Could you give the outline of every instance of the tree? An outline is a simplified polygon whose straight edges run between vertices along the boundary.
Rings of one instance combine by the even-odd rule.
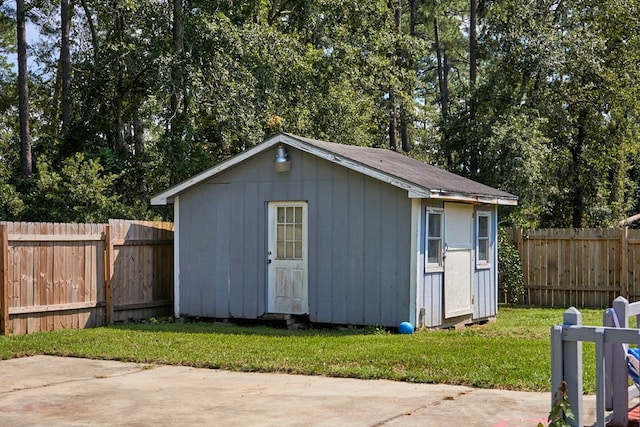
[[[423,152],[431,162],[458,173],[468,174],[468,168],[463,153],[465,138],[460,136],[468,126],[462,129],[456,128],[459,124],[455,117],[468,115],[467,107],[469,92],[469,36],[465,24],[468,20],[468,3],[459,0],[449,1],[432,0],[427,2],[418,2],[414,18],[415,22],[413,32],[414,38],[420,42],[420,49],[414,51],[412,60],[418,79],[413,88],[414,98],[422,101],[421,105],[413,105],[413,111],[422,110],[421,118],[417,122],[422,124],[420,131],[412,129]]]
[[[180,144],[180,140],[183,136],[181,129],[183,126],[184,119],[183,115],[187,113],[186,96],[186,89],[184,80],[182,63],[184,47],[184,13],[182,0],[173,0],[172,31],[172,51],[170,108],[167,129],[168,134],[167,137],[175,144]],[[176,184],[176,176],[172,176],[170,179],[171,184]]]
[[[47,163],[45,158],[39,159],[38,168],[39,172],[36,182],[36,189],[33,193],[33,199],[29,204],[27,212],[30,218],[41,221],[70,222],[105,222],[110,218],[128,215],[127,208],[123,206],[114,188],[117,175],[105,173],[104,169],[96,160],[86,159],[84,154],[78,152],[63,161],[59,170],[53,170]]]
[[[640,39],[635,3],[628,1],[565,0],[548,3],[531,0],[429,0],[332,1],[324,0],[157,1],[153,0],[62,0],[30,3],[29,19],[39,25],[40,41],[31,45],[31,57],[37,66],[16,76],[0,61],[0,179],[0,200],[8,207],[0,214],[31,219],[47,216],[33,206],[51,207],[57,219],[76,218],[60,201],[68,194],[53,188],[78,188],[77,173],[60,173],[62,166],[91,175],[90,186],[132,215],[151,217],[147,197],[263,140],[279,130],[346,143],[401,149],[410,155],[519,195],[521,205],[510,212],[509,221],[536,226],[578,226],[607,224],[640,207],[640,158],[638,136]],[[37,163],[25,182],[18,133],[24,117]],[[13,49],[15,34],[2,29],[20,27],[4,2],[0,8],[0,49]],[[26,97],[18,97],[18,83],[26,83]]]
[[[69,40],[71,20],[71,10],[69,6],[69,0],[60,0],[61,32],[61,43],[59,59],[60,67],[61,95],[61,122],[62,134],[65,135],[71,119],[71,101],[69,92],[70,88],[70,69],[71,65],[70,50],[70,40]]]
[[[517,1],[496,2],[491,5],[485,27],[484,41],[493,53],[491,89],[487,86],[484,90],[492,91],[494,97],[503,100],[497,114],[508,114],[516,108],[524,113],[537,125],[532,130],[541,131],[547,140],[548,157],[545,174],[548,178],[545,199],[539,205],[539,220],[541,226],[578,227],[615,222],[629,207],[628,178],[630,147],[634,145],[632,135],[638,113],[636,102],[638,73],[629,63],[638,60],[637,22],[632,18],[634,6],[613,1],[595,2],[574,0],[553,3],[551,9],[536,1]]]
[[[14,20],[12,18],[13,13],[3,1],[0,5],[0,51],[3,55],[0,58],[2,62],[2,67],[3,71],[7,69],[8,64],[6,62],[5,54],[10,52],[15,54],[15,46],[14,29],[16,28]]]
[[[26,50],[27,46],[26,35],[26,19],[25,4],[24,0],[16,0],[16,7],[17,43],[18,70],[19,117],[20,123],[20,142],[21,164],[21,173],[24,178],[31,178],[33,173],[30,134],[29,113],[29,92],[27,62],[27,54]]]

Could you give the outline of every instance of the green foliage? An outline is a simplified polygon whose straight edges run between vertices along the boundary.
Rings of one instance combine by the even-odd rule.
[[[105,174],[103,168],[96,159],[86,159],[84,154],[78,153],[62,161],[61,168],[57,171],[51,169],[45,161],[40,160],[38,164],[38,176],[33,186],[27,215],[31,218],[36,218],[43,221],[64,222],[105,222],[110,218],[121,217],[126,211],[112,191],[117,176],[112,174]]]
[[[628,2],[604,1],[597,4],[581,0],[564,1],[551,11],[538,1],[516,1],[493,2],[487,11],[483,37],[491,63],[486,87],[504,107],[517,106],[544,137],[545,151],[545,196],[536,200],[539,226],[567,227],[600,226],[614,223],[631,210],[633,203],[627,179],[634,163],[628,154],[631,147],[637,147],[637,136],[632,137],[630,131],[640,112],[637,100],[627,98],[637,92],[638,73],[629,71],[627,60],[638,59],[638,24],[633,11]]]
[[[15,32],[15,10],[10,10],[9,7],[8,2],[2,2],[0,5],[0,52],[14,52],[16,47]],[[3,64],[5,58],[0,58],[0,64]]]
[[[15,124],[11,118],[12,100],[15,96],[16,88],[7,81],[4,80],[2,66],[0,63],[0,220],[9,220],[20,218],[25,209],[24,197],[17,186],[14,177],[18,174],[19,168],[19,153],[16,149],[17,143]]]
[[[575,417],[570,407],[567,391],[567,384],[563,381],[558,391],[554,392],[553,405],[548,418],[549,423],[547,427],[569,427],[571,424],[566,420],[575,420]],[[544,427],[542,423],[538,423],[538,427]]]
[[[498,240],[498,273],[499,291],[502,296],[501,300],[508,303],[516,304],[521,302],[524,294],[524,278],[521,259],[517,248],[514,243],[509,240],[504,227],[499,227]]]
[[[24,210],[25,206],[20,194],[12,185],[5,181],[0,183],[0,219],[10,220],[14,218],[19,218]]]
[[[25,208],[25,204],[19,191],[9,181],[6,177],[7,175],[6,171],[3,171],[5,165],[3,165],[0,159],[0,220],[12,220],[20,217]]]
[[[180,2],[183,9],[174,17],[172,2],[117,0],[75,3],[71,27],[70,120],[62,130],[59,49],[59,8],[53,2],[30,3],[28,18],[38,26],[39,37],[29,48],[31,131],[36,172],[33,182],[21,182],[15,161],[18,148],[16,77],[4,55],[0,56],[0,179],[0,214],[3,218],[62,220],[90,217],[89,207],[70,208],[78,201],[61,199],[74,194],[100,194],[111,201],[97,201],[98,211],[150,217],[155,213],[148,208],[148,197],[281,131],[349,144],[388,147],[391,117],[396,117],[399,136],[405,123],[412,156],[519,195],[519,206],[507,212],[509,223],[531,227],[606,226],[640,210],[640,84],[640,36],[635,2],[568,0],[550,6],[536,0],[479,1],[478,19],[477,82],[470,82],[469,3],[461,0],[418,2],[413,22],[407,2],[331,0]],[[98,163],[103,171],[89,173],[96,188],[80,190],[73,173],[58,170],[78,152]],[[0,5],[0,54],[15,50],[14,12],[6,1]],[[443,63],[439,76],[436,45]]]

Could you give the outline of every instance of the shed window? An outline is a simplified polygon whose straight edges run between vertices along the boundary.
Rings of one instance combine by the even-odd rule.
[[[477,263],[479,267],[488,267],[490,262],[490,232],[491,228],[490,219],[490,212],[478,211],[477,214],[477,249],[476,253]]]
[[[428,270],[441,268],[443,264],[442,247],[443,249],[443,209],[438,209],[428,208],[426,212],[426,240],[425,269]]]

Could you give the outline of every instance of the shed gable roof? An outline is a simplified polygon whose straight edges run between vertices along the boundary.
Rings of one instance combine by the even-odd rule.
[[[387,183],[408,190],[408,197],[421,198],[430,198],[507,205],[517,205],[517,197],[508,193],[427,164],[391,150],[340,144],[316,140],[285,133],[281,133],[242,153],[218,164],[189,179],[151,198],[151,205],[163,205],[173,202],[174,197],[205,180],[278,144],[284,144],[348,168]]]

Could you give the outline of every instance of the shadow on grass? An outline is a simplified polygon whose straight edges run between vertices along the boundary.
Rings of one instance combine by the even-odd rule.
[[[379,326],[351,327],[321,324],[311,324],[307,329],[286,329],[286,325],[276,321],[259,321],[241,320],[227,323],[211,321],[204,319],[192,319],[182,322],[175,322],[169,319],[159,321],[129,322],[119,323],[108,328],[145,332],[189,333],[198,334],[212,333],[216,334],[273,336],[286,337],[319,336],[328,337],[357,336],[379,334],[390,334],[396,332],[396,328],[384,328]]]

